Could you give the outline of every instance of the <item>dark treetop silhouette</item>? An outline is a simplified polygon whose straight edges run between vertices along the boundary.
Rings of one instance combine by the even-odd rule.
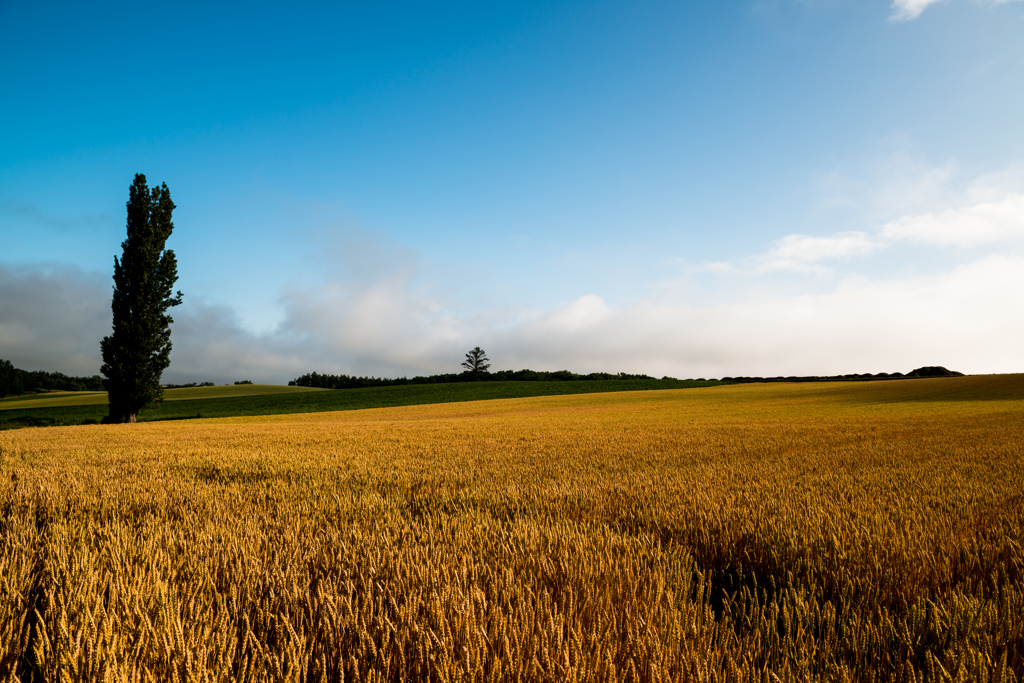
[[[477,378],[480,374],[486,373],[490,366],[489,361],[484,350],[478,346],[466,353],[466,360],[460,365]]]
[[[144,174],[136,174],[127,205],[127,238],[122,244],[122,258],[114,262],[114,289],[112,303],[113,333],[101,341],[103,364],[101,370],[109,398],[109,422],[135,422],[137,413],[147,404],[161,400],[160,375],[168,367],[171,346],[169,325],[174,321],[166,311],[182,303],[181,291],[172,296],[172,288],[177,279],[176,259],[173,251],[165,250],[164,246],[173,229],[172,212],[174,208],[166,183],[149,191]]]

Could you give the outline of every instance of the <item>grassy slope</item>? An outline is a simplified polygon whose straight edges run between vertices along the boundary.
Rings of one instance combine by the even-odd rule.
[[[356,389],[304,391],[294,387],[272,387],[292,391],[283,393],[241,392],[241,395],[203,398],[171,398],[174,392],[192,392],[196,396],[203,396],[204,389],[167,390],[168,400],[158,409],[144,411],[139,417],[140,421],[184,419],[199,417],[223,417],[317,412],[497,399],[659,389],[674,389],[716,385],[721,383],[680,380],[603,380],[599,381],[536,382],[491,382],[413,385]],[[42,407],[35,400],[30,407],[18,409],[7,408],[0,413],[0,429],[24,426],[70,425],[102,419],[107,413],[105,395],[101,395],[104,399],[103,404]],[[208,389],[237,389],[241,387],[214,387]]]
[[[253,384],[251,385],[232,385],[205,387],[178,388],[165,390],[165,401],[171,401],[216,398],[240,397],[258,395],[323,391],[322,389],[279,385]],[[0,400],[0,410],[36,409],[40,408],[107,405],[107,392],[82,392],[49,392]]]

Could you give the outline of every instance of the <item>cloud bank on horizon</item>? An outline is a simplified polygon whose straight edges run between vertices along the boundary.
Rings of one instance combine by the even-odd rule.
[[[393,376],[456,372],[464,350],[478,344],[487,349],[496,369],[570,369],[577,372],[620,371],[687,377],[758,376],[908,371],[922,365],[942,365],[969,373],[1001,372],[1019,365],[1024,318],[1016,313],[1024,283],[1024,188],[993,185],[983,178],[961,192],[957,206],[888,220],[874,230],[818,236],[793,234],[777,239],[766,251],[737,263],[711,263],[682,268],[684,276],[739,278],[745,283],[738,294],[710,305],[691,304],[678,292],[612,304],[597,294],[585,294],[552,307],[468,310],[416,283],[414,259],[408,255],[395,269],[377,268],[356,279],[330,279],[312,288],[290,287],[280,294],[285,318],[277,328],[262,335],[245,330],[232,309],[191,299],[174,313],[172,365],[164,378],[172,382],[253,380],[280,383],[310,371]],[[0,346],[26,368],[52,367],[57,357],[64,372],[92,375],[98,365],[98,339],[109,332],[109,285],[104,276],[71,268],[0,268]],[[898,249],[932,249],[952,256],[951,264],[938,272],[867,276],[864,261]],[[812,294],[805,286],[794,292],[776,287],[780,274],[828,282],[828,286]],[[382,253],[359,252],[348,257],[375,262],[386,260],[394,245],[376,245]]]

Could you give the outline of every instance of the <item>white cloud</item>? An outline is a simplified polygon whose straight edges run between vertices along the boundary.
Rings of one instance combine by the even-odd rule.
[[[1024,193],[1009,188],[1021,185],[1018,169],[1012,168],[1005,173],[981,178],[962,192],[954,193],[963,203],[959,206],[938,211],[906,215],[887,222],[874,232],[846,231],[827,236],[792,234],[775,241],[766,252],[742,261],[740,266],[725,262],[716,262],[693,268],[690,272],[708,272],[720,274],[766,274],[785,272],[831,275],[834,270],[827,263],[863,257],[901,243],[913,243],[942,247],[971,248],[989,245],[1009,245],[1024,242]]]
[[[760,257],[754,272],[763,273],[782,271],[826,273],[827,269],[820,265],[820,261],[843,259],[866,255],[878,248],[879,244],[865,232],[851,231],[823,237],[794,234],[786,236],[776,242],[768,252]]]
[[[890,240],[907,240],[940,246],[971,247],[1003,241],[1024,238],[1024,194],[1012,193],[998,201],[989,201],[955,209],[949,209],[941,212],[915,216],[906,216],[886,224],[881,231],[882,236]]]
[[[894,0],[892,5],[893,13],[889,18],[893,21],[906,21],[915,19],[930,5],[940,0]]]
[[[495,337],[485,347],[496,360],[510,360],[513,366],[546,367],[564,366],[579,371],[619,369],[680,376],[828,374],[855,372],[906,371],[929,363],[970,372],[1003,372],[1020,370],[1019,341],[1024,333],[1024,320],[1008,314],[1024,291],[1024,258],[993,256],[929,278],[872,280],[846,279],[832,292],[816,296],[760,298],[754,295],[719,306],[696,308],[677,303],[639,302],[621,308],[606,305],[583,326],[569,312],[571,306],[545,313]]]
[[[896,21],[907,21],[916,19],[927,7],[939,1],[940,0],[893,0],[892,9],[894,10],[889,20]],[[1015,0],[983,0],[978,4],[995,5],[1004,4]]]
[[[936,275],[911,279],[844,278],[833,290],[819,295],[775,296],[753,289],[724,303],[700,307],[669,299],[613,304],[591,293],[549,309],[442,313],[438,301],[413,287],[393,282],[351,289],[334,282],[309,291],[291,292],[284,300],[288,323],[274,334],[256,335],[242,331],[230,310],[192,301],[175,310],[172,363],[166,381],[231,381],[241,379],[282,383],[308,371],[395,376],[457,371],[464,350],[479,344],[488,351],[496,369],[569,369],[575,371],[644,372],[657,376],[789,375],[908,371],[922,365],[942,365],[965,372],[1020,372],[1019,340],[1024,338],[1024,318],[1012,314],[1024,292],[1024,257],[992,255]],[[40,294],[6,305],[0,323],[4,352],[19,368],[59,370],[71,374],[95,374],[99,365],[98,340],[107,333],[109,289],[103,277],[0,269],[0,301],[13,302],[7,295],[34,290]]]

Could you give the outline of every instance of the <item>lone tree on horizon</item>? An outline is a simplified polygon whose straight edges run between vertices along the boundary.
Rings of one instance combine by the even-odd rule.
[[[171,347],[169,326],[173,321],[167,310],[182,303],[182,292],[171,293],[178,276],[174,252],[163,248],[173,229],[172,212],[174,207],[166,183],[149,190],[144,174],[136,174],[130,190],[127,205],[127,238],[122,244],[122,257],[114,261],[114,289],[112,301],[112,334],[101,341],[103,363],[101,370],[109,400],[109,421],[135,423],[138,412],[146,405],[162,399],[161,374],[169,365]]]
[[[486,373],[490,366],[489,361],[484,350],[478,346],[466,353],[466,360],[460,365],[473,374],[474,378],[478,378],[480,373]]]

